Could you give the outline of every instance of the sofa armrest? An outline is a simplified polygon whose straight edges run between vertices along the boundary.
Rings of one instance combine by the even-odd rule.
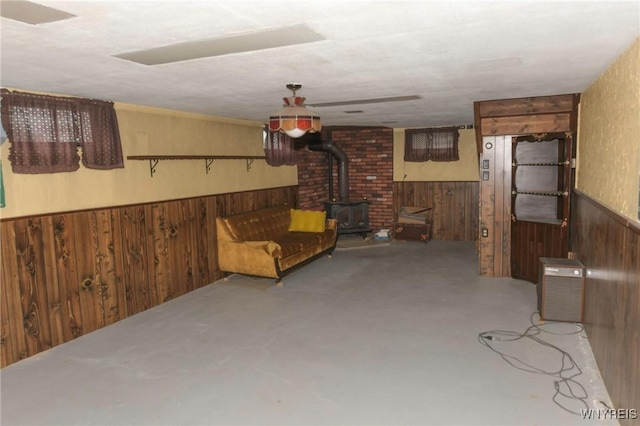
[[[276,259],[281,256],[281,249],[280,245],[272,241],[222,241],[218,240],[218,263],[221,271],[277,278],[278,274],[276,268]]]
[[[337,219],[333,218],[329,218],[331,219],[327,219],[326,225],[326,229],[337,230],[337,223],[338,223]]]
[[[248,248],[252,251],[256,250],[258,254],[264,252],[273,258],[279,258],[281,254],[281,247],[278,243],[271,241],[236,241],[236,243]]]

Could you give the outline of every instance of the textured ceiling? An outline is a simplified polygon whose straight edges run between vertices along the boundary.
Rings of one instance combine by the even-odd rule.
[[[473,101],[582,92],[640,35],[640,1],[469,1],[271,0],[175,1],[35,1],[77,17],[35,25],[1,17],[1,63],[0,84],[4,87],[86,97],[265,122],[270,114],[282,108],[282,97],[291,95],[284,84],[302,83],[300,94],[327,125],[386,125],[392,127],[412,127],[468,124],[473,122]],[[145,50],[163,53],[165,47],[198,45],[200,40],[239,40],[254,33],[304,25],[323,40],[300,43],[291,39],[291,45],[228,53],[233,46],[219,46],[215,56],[147,66],[115,56]]]

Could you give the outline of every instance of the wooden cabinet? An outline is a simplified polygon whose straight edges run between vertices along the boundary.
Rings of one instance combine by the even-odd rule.
[[[566,258],[568,253],[568,229],[572,172],[571,162],[572,154],[572,141],[571,132],[564,134],[547,134],[512,137],[511,219],[511,273],[513,277],[535,282],[538,278],[538,262],[539,257]]]
[[[569,204],[573,179],[571,171],[571,155],[575,150],[579,94],[569,94],[511,99],[479,101],[474,103],[476,137],[478,146],[480,173],[479,263],[481,276],[516,277],[537,282],[538,257],[566,257],[568,253]],[[531,268],[537,270],[534,275]]]

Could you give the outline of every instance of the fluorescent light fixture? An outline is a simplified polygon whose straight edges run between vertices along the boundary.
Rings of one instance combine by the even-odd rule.
[[[160,47],[114,55],[115,57],[150,66],[233,54],[243,52],[255,51],[315,42],[325,40],[325,38],[312,30],[306,25],[301,24],[290,26],[252,32],[230,36],[186,42]]]
[[[75,15],[53,8],[28,1],[16,1],[12,0],[6,1],[3,0],[0,8],[0,16],[9,19],[33,25],[49,23],[76,17]]]
[[[394,102],[416,100],[421,99],[421,97],[417,95],[411,95],[409,96],[399,96],[383,98],[377,98],[356,100],[344,101],[309,104],[309,106],[316,107],[326,107],[343,106],[350,105],[369,104],[390,102]]]

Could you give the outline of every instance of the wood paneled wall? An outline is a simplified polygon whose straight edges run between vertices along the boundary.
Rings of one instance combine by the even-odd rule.
[[[223,277],[217,265],[215,218],[269,206],[284,204],[298,206],[298,188],[293,186],[146,204],[3,220],[0,224],[2,243],[2,271],[0,277],[0,366],[5,366],[130,316],[204,286]]]
[[[475,181],[467,182],[394,182],[393,192],[394,196],[394,216],[398,215],[401,206],[432,207],[432,238],[440,240],[469,241],[476,241],[478,237],[478,226],[479,184]]]
[[[595,358],[609,394],[616,408],[639,409],[640,395],[640,225],[621,216],[576,190],[574,202],[575,219],[573,229],[572,245],[575,257],[582,261],[587,270],[585,297],[585,326]],[[621,424],[640,424],[640,419],[632,420],[620,420]]]
[[[481,170],[480,199],[480,232],[484,231],[486,236],[479,236],[479,254],[480,272],[481,276],[498,277],[511,277],[511,182],[512,172],[511,161],[512,145],[510,136],[485,136],[483,139],[485,148],[480,157]],[[484,161],[488,161],[488,165],[485,169]]]

